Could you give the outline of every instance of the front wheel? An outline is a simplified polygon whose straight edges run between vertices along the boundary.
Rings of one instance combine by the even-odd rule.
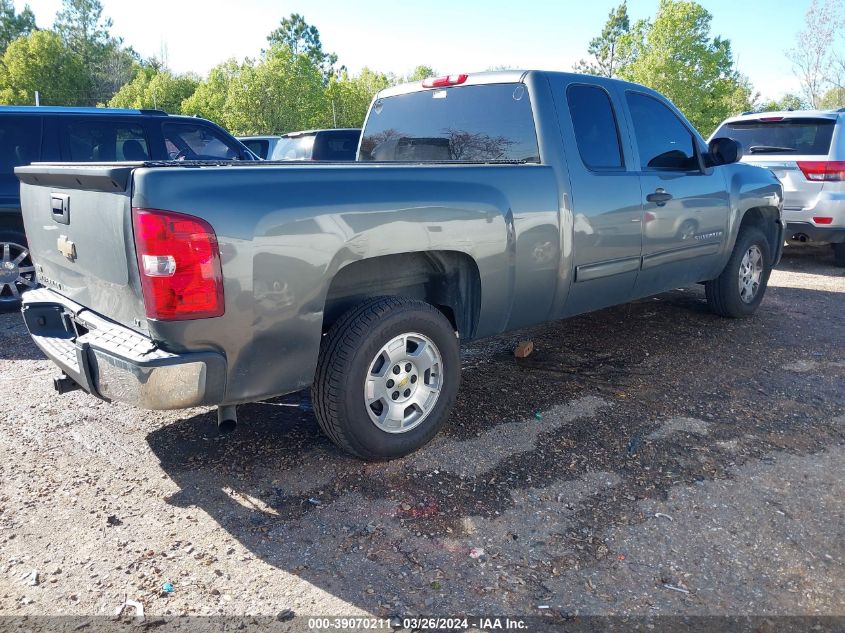
[[[346,313],[332,326],[322,343],[312,394],[312,398],[318,423],[331,440],[342,449],[361,458],[375,460],[397,458],[412,452],[430,441],[446,421],[454,403],[460,379],[460,361],[458,341],[453,327],[441,312],[425,302],[396,297],[380,297],[363,302]]]
[[[771,271],[771,256],[769,244],[764,234],[754,226],[743,230],[738,237],[732,254],[719,277],[705,283],[707,301],[713,311],[721,316],[731,318],[739,318],[751,316],[759,306],[764,296]]]

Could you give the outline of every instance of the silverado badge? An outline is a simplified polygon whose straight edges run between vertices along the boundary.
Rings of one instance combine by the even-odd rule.
[[[57,240],[57,248],[60,253],[69,260],[72,261],[76,258],[76,250],[74,242],[68,239],[66,235],[61,235]]]

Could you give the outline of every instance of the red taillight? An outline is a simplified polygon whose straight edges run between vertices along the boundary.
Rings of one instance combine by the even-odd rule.
[[[425,79],[422,83],[423,87],[428,88],[445,87],[463,84],[468,78],[468,74],[460,74],[456,75],[451,75]]]
[[[146,313],[149,318],[161,320],[186,320],[221,316],[224,312],[223,282],[217,238],[211,226],[199,218],[179,213],[154,209],[132,208],[135,244]]]
[[[763,122],[776,122],[781,121],[785,118],[781,116],[777,116],[773,117],[761,117],[759,120]]]
[[[657,216],[653,213],[649,211],[647,211],[646,213],[645,211],[643,218],[646,223],[656,220]]]
[[[845,162],[841,161],[798,161],[797,164],[807,180],[825,182],[845,180]]]
[[[823,225],[827,225],[832,223],[833,219],[832,217],[813,217],[813,222],[817,224]]]

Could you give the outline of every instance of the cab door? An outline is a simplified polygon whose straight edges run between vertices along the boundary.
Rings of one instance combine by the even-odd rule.
[[[719,256],[726,238],[730,207],[725,176],[720,167],[705,168],[702,159],[702,145],[698,137],[665,102],[652,95],[629,90],[625,92],[639,162],[643,209],[642,228],[642,269],[636,282],[635,296],[642,297],[708,279],[718,273]]]
[[[641,263],[641,231],[642,207],[639,175],[631,164],[631,147],[621,132],[620,102],[611,82],[584,83],[576,81],[558,84],[555,95],[571,188],[572,237],[573,279],[564,308],[565,315],[572,315],[626,302],[631,298]]]

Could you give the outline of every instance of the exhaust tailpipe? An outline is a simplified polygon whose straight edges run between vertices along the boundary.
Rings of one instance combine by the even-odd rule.
[[[77,390],[81,389],[81,386],[75,381],[63,373],[53,379],[53,385],[56,392],[61,395]]]
[[[217,420],[218,431],[222,434],[228,434],[236,430],[237,424],[237,414],[235,405],[220,405],[217,410],[218,422]]]
[[[806,243],[806,242],[810,241],[810,239],[807,235],[802,233],[799,233],[792,236],[792,240],[802,243]]]

